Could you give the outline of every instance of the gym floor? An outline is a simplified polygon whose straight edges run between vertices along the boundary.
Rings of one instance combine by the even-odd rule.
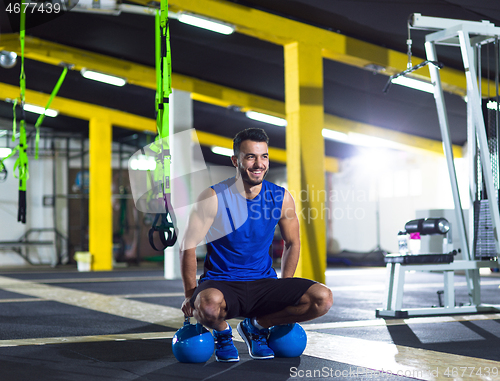
[[[384,268],[328,268],[327,283],[334,293],[334,305],[327,315],[302,325],[308,334],[308,346],[300,358],[253,360],[249,357],[246,347],[235,331],[235,342],[240,354],[241,362],[226,364],[215,362],[214,357],[204,364],[187,364],[177,362],[171,351],[172,336],[184,321],[179,306],[183,300],[181,280],[165,280],[160,265],[151,265],[108,272],[77,272],[75,268],[43,268],[35,267],[0,271],[0,377],[2,381],[47,380],[53,381],[146,380],[326,380],[408,380],[412,379],[435,380],[491,380],[500,379],[500,352],[497,347],[500,334],[500,314],[492,314],[403,319],[375,319],[375,310],[382,305],[386,273]],[[433,273],[407,273],[404,307],[427,307],[439,304],[437,292],[443,288],[442,274]],[[500,304],[500,277],[496,273],[481,277],[483,303]],[[465,276],[455,275],[457,303],[467,303]],[[239,320],[229,322],[235,327]]]

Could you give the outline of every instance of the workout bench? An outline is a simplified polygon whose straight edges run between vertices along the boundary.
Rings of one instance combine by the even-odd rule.
[[[384,298],[384,308],[376,310],[376,317],[406,318],[410,317],[436,315],[461,314],[484,312],[494,312],[499,310],[500,306],[486,305],[480,305],[479,272],[479,268],[497,268],[499,264],[495,261],[480,261],[458,260],[452,263],[408,264],[395,262],[387,263],[387,279],[386,290]],[[444,277],[444,307],[414,308],[403,309],[403,300],[405,277],[406,271],[427,271],[442,272]],[[466,281],[474,283],[469,285],[469,290],[472,290],[472,305],[460,306],[455,305],[454,275],[456,270],[475,271],[477,276],[472,276]]]

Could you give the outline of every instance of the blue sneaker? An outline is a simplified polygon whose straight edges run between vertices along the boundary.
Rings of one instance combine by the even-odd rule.
[[[215,352],[216,361],[221,362],[239,362],[239,356],[238,351],[234,345],[232,339],[232,329],[228,324],[228,328],[226,330],[220,331],[213,330],[213,334],[215,342],[216,347]]]
[[[274,358],[274,353],[269,347],[267,341],[269,333],[269,330],[267,329],[260,330],[253,326],[250,319],[247,318],[238,324],[237,329],[240,335],[246,343],[249,351],[250,356],[254,359],[270,359]]]

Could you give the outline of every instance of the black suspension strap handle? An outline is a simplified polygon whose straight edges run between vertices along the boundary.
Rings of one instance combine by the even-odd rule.
[[[149,241],[152,248],[157,251],[161,251],[176,244],[178,235],[177,232],[175,215],[172,208],[170,200],[170,196],[169,194],[165,196],[166,213],[157,213],[153,221],[151,229],[149,231]],[[157,248],[154,241],[155,232],[158,232],[158,235],[163,247]]]

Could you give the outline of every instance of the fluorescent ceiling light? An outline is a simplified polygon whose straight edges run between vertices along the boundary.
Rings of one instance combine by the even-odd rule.
[[[284,127],[288,124],[287,123],[286,119],[281,118],[253,111],[248,111],[244,114],[250,119],[262,122],[279,126]]]
[[[6,135],[8,131],[6,130],[0,130],[0,137],[2,137]]]
[[[345,133],[331,130],[327,129],[323,129],[322,132],[323,137],[326,139],[332,140],[348,144],[367,147],[384,148],[404,149],[405,145],[393,141],[381,138],[358,133],[352,132]]]
[[[359,133],[349,132],[349,140],[354,144],[360,146],[372,147],[377,148],[390,148],[401,149],[402,144],[389,140]]]
[[[399,77],[392,79],[392,83],[404,86],[418,90],[430,93],[434,93],[434,86],[430,83],[415,79],[403,76],[399,76]]]
[[[100,73],[95,71],[84,69],[81,70],[81,75],[85,78],[90,79],[101,82],[117,86],[123,86],[126,84],[126,80],[122,78],[106,74]]]
[[[40,114],[45,114],[45,116],[54,117],[55,117],[59,114],[56,110],[50,109],[45,110],[45,108],[43,107],[38,106],[30,104],[25,104],[24,106],[24,110],[26,111],[35,113]]]
[[[100,0],[97,3],[91,0],[79,0],[77,3],[75,8],[81,8],[93,10],[94,9],[115,9],[117,4],[115,0]]]
[[[129,164],[131,169],[134,170],[155,170],[156,168],[156,161],[154,157],[150,156],[142,155],[140,155],[135,158],[131,159]]]
[[[322,136],[326,139],[342,142],[348,142],[349,138],[348,134],[342,132],[330,130],[331,129],[322,129]]]
[[[12,150],[11,148],[0,148],[0,158],[4,158],[11,154]]]
[[[97,1],[87,0],[79,0],[75,2],[69,2],[74,4],[71,5],[71,11],[76,12],[97,13],[104,14],[119,15],[121,10],[117,7],[116,0],[101,0]]]
[[[178,20],[183,23],[198,27],[226,35],[229,35],[235,31],[235,27],[229,24],[225,23],[219,21],[196,15],[184,13],[178,15]]]
[[[233,150],[228,148],[217,146],[213,146],[212,145],[211,150],[213,153],[225,156],[229,156],[230,157],[234,155]]]

